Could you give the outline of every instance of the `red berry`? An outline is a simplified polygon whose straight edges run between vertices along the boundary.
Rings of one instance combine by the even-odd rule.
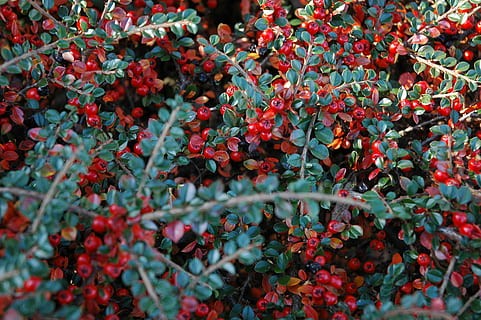
[[[114,279],[119,277],[122,271],[121,267],[118,266],[118,265],[110,263],[109,263],[104,266],[103,270],[105,273],[105,274]]]
[[[87,252],[96,252],[98,248],[102,245],[102,243],[101,239],[96,236],[96,235],[92,233],[88,235],[88,236],[84,241],[84,246]]]
[[[210,60],[206,60],[203,64],[202,66],[203,70],[207,73],[211,73],[215,68],[216,66],[214,61]]]
[[[452,215],[452,219],[453,225],[459,228],[463,226],[463,225],[467,223],[468,217],[467,219],[467,214],[463,212],[453,212]]]
[[[363,271],[366,273],[370,274],[374,273],[376,268],[375,264],[371,261],[366,261],[363,265]]]
[[[132,117],[137,118],[137,119],[142,117],[144,115],[144,111],[143,108],[140,107],[136,107],[132,109],[131,113]]]
[[[150,90],[148,86],[144,84],[143,84],[136,89],[136,93],[140,96],[146,96],[149,92]]]
[[[55,247],[59,245],[61,241],[61,236],[58,234],[52,234],[54,235],[49,235],[49,241],[53,247]]]
[[[323,293],[324,295],[325,290],[323,286],[315,286],[312,291],[312,297],[315,299],[319,299],[323,298]]]
[[[93,271],[93,268],[90,262],[85,262],[79,263],[78,261],[77,270],[77,274],[84,279],[90,277]]]
[[[202,121],[210,119],[211,115],[211,110],[206,106],[201,106],[197,111],[197,118]]]
[[[433,176],[434,180],[439,183],[443,183],[447,181],[450,177],[448,173],[444,171],[438,169],[434,172]]]
[[[209,309],[208,305],[204,303],[202,303],[198,305],[196,311],[195,310],[195,315],[199,317],[203,317],[207,316],[210,310]]]
[[[468,162],[468,169],[476,174],[477,174],[481,173],[481,160],[475,159],[476,158],[471,158]]]
[[[468,61],[469,62],[473,60],[474,58],[474,52],[471,50],[466,50],[463,52],[463,56],[464,60]]]
[[[40,100],[40,94],[38,93],[38,89],[35,87],[27,90],[26,95],[26,97],[27,99],[38,100],[36,101]]]
[[[244,153],[239,151],[235,151],[230,153],[230,159],[235,162],[240,162],[244,160]]]
[[[94,217],[91,227],[93,231],[94,231],[101,234],[106,232],[107,230],[107,218],[99,215]]]
[[[313,238],[308,239],[306,243],[308,248],[317,248],[319,246],[320,240],[316,238],[312,237]]]
[[[34,276],[32,276],[24,282],[23,289],[26,292],[33,292],[37,289],[40,284],[42,280],[40,277]]]
[[[263,298],[262,298],[258,300],[256,304],[257,309],[262,312],[266,310],[269,302],[267,302],[269,301]]]
[[[359,259],[355,257],[348,260],[348,264],[347,265],[350,270],[355,271],[359,270],[361,266],[361,263]]]
[[[319,270],[315,275],[315,279],[316,283],[321,284],[329,284],[331,280],[331,273],[326,270]]]
[[[109,206],[109,212],[114,216],[122,216],[126,214],[127,213],[127,209],[124,207],[117,204],[113,204]]]
[[[330,291],[325,291],[323,297],[326,304],[326,305],[331,306],[332,306],[338,303],[338,298],[336,294],[334,292]]]
[[[58,302],[63,305],[69,304],[74,300],[74,296],[72,292],[69,290],[60,290],[62,291],[58,292],[57,297]]]
[[[425,253],[420,253],[417,258],[417,263],[421,266],[425,267],[429,265],[431,263],[431,259],[429,255]]]
[[[333,233],[333,234],[341,232],[345,229],[346,225],[345,223],[335,220],[331,220],[328,224],[327,228],[328,232]]]
[[[212,147],[208,146],[210,147],[206,147],[203,151],[202,154],[204,155],[205,159],[212,159],[214,157],[216,150]]]
[[[92,114],[94,115],[88,115],[87,118],[87,122],[88,126],[98,128],[102,127],[101,126],[101,118],[96,114]]]
[[[95,299],[97,296],[97,291],[98,293],[97,286],[93,284],[90,284],[85,286],[84,287],[82,291],[85,298],[86,299]]]
[[[276,112],[280,112],[284,110],[285,108],[285,104],[283,99],[276,97],[271,100],[269,106]]]

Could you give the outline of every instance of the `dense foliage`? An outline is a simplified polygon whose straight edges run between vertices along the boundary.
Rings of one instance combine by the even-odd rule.
[[[182,1],[117,0],[0,0],[0,318],[128,319],[360,319],[402,318],[475,319],[481,315],[481,214],[481,177],[480,82],[481,8],[479,0],[399,1],[389,0],[233,1],[201,0]]]

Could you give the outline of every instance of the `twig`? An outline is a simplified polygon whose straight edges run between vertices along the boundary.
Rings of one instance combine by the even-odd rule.
[[[55,48],[61,40],[62,41],[70,42],[76,39],[81,37],[81,35],[77,35],[72,37],[57,40],[51,43],[31,51],[29,51],[23,54],[12,59],[7,61],[0,65],[0,74],[1,74],[6,71],[9,66],[18,64],[19,62],[23,60],[34,56],[40,53],[42,53]]]
[[[439,291],[439,296],[442,297],[443,297],[445,291],[448,283],[449,283],[450,279],[450,277],[454,269],[454,267],[457,261],[456,256],[453,256],[451,259],[447,269],[444,275],[442,284],[441,285]]]
[[[53,198],[55,194],[57,186],[60,184],[67,172],[74,163],[80,150],[83,148],[79,146],[75,153],[72,154],[63,167],[58,173],[50,186],[48,191],[43,199],[32,226],[31,233],[35,233],[37,230],[45,213],[47,206]]]
[[[150,279],[147,273],[143,267],[144,266],[138,265],[137,264],[137,269],[142,280],[146,288],[148,294],[154,302],[156,306],[159,310],[160,312],[159,319],[167,319],[163,313],[163,307]]]
[[[154,165],[155,160],[164,144],[166,138],[170,129],[174,123],[176,119],[177,114],[180,109],[180,106],[177,106],[172,112],[168,120],[165,124],[162,132],[154,147],[154,148],[146,166],[142,176],[140,180],[139,186],[137,192],[137,196],[140,196],[145,185],[151,170]]]
[[[34,8],[44,16],[49,19],[53,21],[54,21],[55,24],[66,27],[63,24],[54,17],[47,11],[39,5],[36,1],[32,0],[27,0]]]
[[[40,193],[35,191],[27,190],[19,188],[11,187],[0,187],[0,194],[10,193],[19,196],[25,196],[37,199],[42,200],[46,197],[46,194]],[[97,216],[98,215],[94,212],[75,205],[69,205],[68,209],[79,214],[85,215],[93,218]]]
[[[445,117],[443,116],[440,116],[436,117],[421,123],[414,126],[411,126],[403,130],[399,131],[399,134],[401,137],[410,132],[414,130],[422,127],[426,125],[430,124],[439,120],[445,119]]]
[[[167,215],[180,215],[191,211],[204,212],[209,211],[216,206],[221,206],[225,208],[243,204],[249,204],[257,202],[268,202],[276,199],[297,200],[311,199],[318,201],[327,201],[338,202],[361,208],[366,210],[370,210],[370,206],[367,204],[351,197],[341,197],[336,195],[326,194],[315,192],[306,192],[298,193],[286,191],[287,192],[281,192],[266,194],[268,193],[262,193],[235,197],[223,202],[215,201],[210,201],[198,206],[185,206],[185,207],[154,211],[154,212],[142,215],[142,220],[152,220],[159,219]]]
[[[68,85],[59,80],[55,78],[50,78],[49,80],[54,83],[59,85],[67,89],[76,93],[79,95],[89,95],[90,93],[85,92],[70,85]]]
[[[419,62],[424,64],[430,67],[438,70],[455,78],[458,78],[463,80],[467,82],[468,83],[479,84],[480,82],[476,80],[474,80],[453,70],[447,68],[443,66],[436,64],[431,61],[414,54],[411,54],[412,59],[413,58]]]
[[[474,295],[469,298],[467,302],[463,305],[456,315],[456,318],[459,318],[471,305],[474,301],[481,297],[481,287]]]
[[[179,272],[185,273],[188,277],[192,279],[196,279],[198,277],[197,276],[189,272],[179,265],[168,258],[163,254],[159,252],[156,252],[156,256],[160,261],[164,263],[168,266],[174,269]],[[196,281],[200,284],[204,286],[212,289],[212,287],[208,284],[200,280]]]
[[[312,54],[313,45],[310,42],[308,45],[308,49],[306,55],[306,56],[304,59],[304,63],[299,73],[299,76],[298,81],[294,90],[294,96],[295,96],[301,87],[303,82],[305,73],[308,67],[308,62]]]
[[[105,17],[107,13],[107,11],[113,1],[114,0],[108,0],[104,5],[104,7],[98,22],[97,25],[99,27],[100,27],[105,19]]]
[[[388,320],[396,316],[403,315],[412,315],[421,316],[419,315],[431,317],[434,319],[438,319],[453,320],[457,319],[455,317],[445,312],[433,310],[418,308],[412,308],[408,309],[396,308],[398,309],[391,310],[387,312],[383,315],[381,319],[385,319]]]
[[[0,282],[3,282],[16,276],[20,274],[21,273],[17,270],[13,270],[5,272],[2,274],[0,274]]]
[[[313,115],[308,127],[306,134],[306,141],[304,146],[303,147],[301,158],[301,164],[299,173],[300,177],[300,179],[304,179],[305,177],[305,166],[307,159],[307,152],[309,147],[309,143],[313,128],[315,124],[318,114],[316,113],[317,114]]]
[[[372,83],[376,82],[373,80],[364,80],[360,81],[355,81],[347,83],[343,83],[345,84],[339,86],[333,89],[337,90],[341,90],[346,88],[353,87],[351,86],[357,84],[359,85]]]
[[[197,283],[198,283],[200,279],[206,277],[222,267],[227,263],[237,259],[237,258],[245,252],[246,252],[260,245],[258,244],[253,243],[246,247],[240,248],[233,253],[233,254],[225,256],[220,260],[203,271],[202,274],[197,277],[189,284],[188,288],[190,289],[194,288]]]

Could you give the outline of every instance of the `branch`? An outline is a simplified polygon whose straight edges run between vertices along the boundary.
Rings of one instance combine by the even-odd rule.
[[[40,200],[43,200],[46,196],[46,194],[40,193],[35,191],[27,190],[19,188],[11,187],[0,187],[0,194],[10,193],[19,196],[25,196],[33,198]],[[71,211],[94,218],[98,214],[94,212],[75,205],[69,205],[68,209]]]
[[[301,158],[300,175],[300,179],[304,179],[305,177],[305,166],[307,159],[307,153],[309,145],[309,143],[313,128],[315,124],[317,117],[317,112],[312,118],[309,124],[309,126],[306,133],[306,141],[304,146],[303,147]]]
[[[370,206],[367,204],[351,197],[340,197],[336,195],[326,194],[314,192],[306,192],[298,193],[286,191],[287,192],[280,192],[268,194],[266,193],[262,193],[250,195],[239,196],[234,198],[231,198],[224,202],[214,201],[205,202],[205,203],[199,206],[189,206],[164,210],[160,210],[150,213],[142,215],[142,220],[152,220],[159,219],[167,215],[181,215],[191,211],[204,212],[209,211],[216,206],[223,206],[224,208],[233,207],[242,204],[249,204],[259,202],[268,202],[276,199],[297,200],[311,199],[319,201],[329,201],[336,202],[358,207],[366,210],[370,210]]]
[[[445,117],[443,116],[440,116],[433,118],[422,123],[418,124],[414,126],[411,126],[403,130],[399,131],[399,134],[401,137],[405,135],[405,134],[429,124],[430,124],[439,120],[445,119]]]
[[[60,184],[67,172],[74,163],[76,159],[78,154],[83,147],[79,147],[71,156],[67,161],[63,167],[58,173],[50,186],[50,187],[42,202],[32,226],[31,232],[34,233],[36,232],[38,228],[45,213],[47,206],[54,196],[56,191],[57,186]]]
[[[189,272],[179,265],[168,258],[163,254],[159,252],[156,252],[156,258],[157,258],[168,266],[176,270],[176,271],[185,273],[188,277],[194,280],[197,279],[197,276]],[[197,280],[197,284],[198,283],[204,286],[212,289],[212,287],[208,284],[200,280]]]
[[[388,320],[394,317],[401,315],[427,316],[434,319],[455,320],[455,317],[445,312],[426,309],[418,308],[414,308],[408,309],[396,308],[398,309],[391,310],[387,312],[383,315],[381,319],[385,319]]]
[[[301,87],[303,82],[304,76],[308,66],[308,62],[312,54],[312,51],[313,47],[311,43],[308,44],[308,49],[306,55],[306,56],[304,59],[304,64],[303,64],[299,74],[299,78],[295,88],[294,91],[294,96],[295,96]]]
[[[470,307],[472,303],[481,297],[481,287],[475,294],[468,299],[468,300],[462,307],[458,312],[456,315],[456,318],[458,318]]]
[[[55,24],[66,27],[63,24],[54,17],[47,11],[43,8],[34,0],[27,0],[32,6],[33,7],[44,16],[49,19],[53,21],[54,21]]]
[[[13,271],[9,271],[2,273],[4,274],[0,274],[0,282],[3,282],[14,277],[15,277],[21,273],[17,270],[11,270]]]
[[[442,284],[439,290],[439,296],[442,297],[443,297],[445,291],[448,283],[449,283],[450,277],[454,269],[455,263],[456,265],[457,260],[455,256],[454,255],[451,259],[447,269],[444,275]]]
[[[137,269],[142,280],[146,288],[148,294],[154,302],[156,306],[159,310],[160,312],[159,319],[167,319],[163,313],[163,307],[150,279],[147,273],[143,267],[143,266],[139,265],[138,264]]]
[[[203,271],[202,274],[197,277],[190,283],[188,287],[189,289],[193,289],[195,286],[200,280],[200,279],[209,275],[217,270],[221,268],[227,263],[237,259],[240,255],[260,245],[258,244],[253,243],[248,246],[243,248],[240,248],[233,253],[233,254],[226,256],[225,256],[220,260]]]
[[[479,84],[480,82],[476,80],[474,80],[453,70],[447,68],[443,66],[436,64],[429,60],[423,58],[419,56],[412,54],[410,56],[419,62],[424,64],[430,67],[438,70],[453,77],[454,78],[458,78],[463,80],[467,82],[468,83]]]
[[[99,27],[100,27],[105,19],[106,14],[108,13],[107,11],[111,4],[113,0],[108,0],[104,5],[104,7],[98,22],[97,25]]]
[[[177,114],[181,107],[179,106],[173,110],[167,122],[164,126],[163,130],[160,136],[155,145],[141,178],[137,192],[137,197],[141,196],[141,192],[145,185],[151,170],[154,165],[155,160],[164,144],[166,138],[170,129],[174,123],[176,119]]]

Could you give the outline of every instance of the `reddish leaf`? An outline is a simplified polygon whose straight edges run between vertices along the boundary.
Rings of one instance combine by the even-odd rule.
[[[303,310],[305,314],[306,318],[312,319],[314,320],[318,320],[319,318],[318,312],[310,305],[304,305]]]
[[[170,239],[175,243],[177,243],[183,236],[185,231],[183,222],[177,220],[169,223],[163,230],[163,235],[169,239]]]
[[[230,151],[237,152],[238,150],[238,146],[239,142],[241,142],[240,138],[236,137],[230,137],[227,141],[227,146]]]
[[[346,168],[342,168],[339,170],[338,171],[335,176],[335,181],[338,182],[343,179],[347,170]]]
[[[375,169],[369,174],[368,179],[371,180],[373,180],[380,172],[380,170],[381,169],[377,168]]]
[[[464,280],[462,275],[458,272],[454,271],[455,272],[452,272],[450,280],[452,285],[455,287],[460,288],[463,284]]]
[[[352,116],[349,115],[349,114],[341,112],[340,112],[337,114],[339,118],[346,122],[352,122]]]
[[[399,78],[399,82],[404,88],[409,89],[413,86],[416,79],[416,74],[411,72],[406,72],[402,74],[401,74]]]
[[[2,156],[3,159],[7,161],[15,161],[19,158],[18,154],[14,151],[5,151]]]
[[[223,162],[229,160],[229,154],[224,150],[219,150],[214,153],[214,157],[213,159],[218,162]]]
[[[423,245],[426,249],[431,250],[432,246],[432,243],[433,235],[429,233],[425,232],[423,232],[420,237],[420,241],[421,245]]]
[[[64,278],[64,273],[62,269],[57,267],[52,270],[50,274],[50,280],[60,280]]]
[[[217,28],[217,32],[220,38],[221,42],[227,43],[228,42],[232,42],[232,31],[229,25],[222,23],[220,23]]]
[[[413,44],[426,44],[429,40],[430,39],[426,36],[421,34],[415,34],[410,38],[408,39],[408,43]]]
[[[10,117],[11,119],[15,124],[22,125],[24,121],[24,114],[23,110],[19,107],[16,106],[12,108],[12,109]]]
[[[7,123],[3,123],[0,128],[0,132],[3,136],[4,135],[8,133],[12,130],[12,124],[9,122],[5,122]]]

